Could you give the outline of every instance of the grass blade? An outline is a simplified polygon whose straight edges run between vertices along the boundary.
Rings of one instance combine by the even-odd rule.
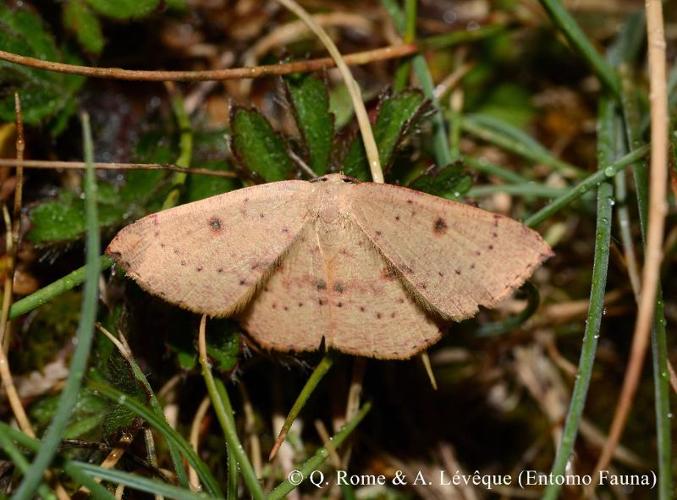
[[[77,345],[70,364],[68,376],[52,421],[42,440],[42,445],[23,481],[13,496],[14,500],[29,500],[42,479],[43,473],[49,466],[56,452],[76,401],[86,368],[93,337],[96,318],[98,298],[98,282],[100,271],[100,239],[97,214],[95,173],[93,167],[93,147],[88,115],[83,114],[82,118],[84,153],[87,166],[84,178],[86,216],[87,226],[85,284],[83,295],[82,311],[77,333]]]
[[[561,439],[551,471],[551,477],[557,477],[564,475],[572,454],[586,400],[592,374],[604,306],[604,295],[606,287],[610,247],[613,205],[613,175],[599,185],[597,192],[597,215],[595,245],[589,305],[580,358],[574,387]],[[611,98],[603,97],[600,102],[598,147],[599,165],[601,169],[612,160],[615,154],[616,126],[616,109]],[[554,500],[558,498],[560,487],[557,481],[553,481],[547,487],[543,496],[543,500]]]
[[[471,169],[475,170],[484,174],[495,176],[508,182],[517,184],[530,182],[530,179],[527,178],[502,166],[490,162],[482,158],[476,158],[468,156],[462,156],[461,158],[464,164]]]
[[[546,198],[554,198],[565,195],[570,190],[548,186],[529,181],[525,184],[514,184],[482,185],[473,187],[468,191],[467,195],[473,197],[483,196],[495,193],[505,193],[514,195],[543,197]]]
[[[146,377],[136,361],[132,353],[127,346],[102,327],[99,326],[100,330],[106,335],[110,341],[114,343],[122,356],[130,366],[135,379],[143,386],[148,396],[150,405],[159,419],[166,419],[163,409],[158,400],[156,395]],[[170,439],[167,443],[174,468],[179,484],[184,488],[189,488],[188,478],[183,463],[180,452]]]
[[[10,310],[10,320],[25,314],[45,304],[55,297],[64,293],[80,285],[85,281],[87,273],[87,265],[76,270],[29,295],[13,303]],[[104,255],[99,257],[99,266],[102,271],[112,267],[113,261],[107,256]]]

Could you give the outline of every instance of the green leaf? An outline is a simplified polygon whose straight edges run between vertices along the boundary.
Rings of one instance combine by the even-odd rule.
[[[123,434],[128,433],[132,430],[138,430],[141,423],[136,414],[124,406],[120,405],[113,405],[105,415],[101,428],[102,438],[109,440],[117,439]]]
[[[51,119],[55,120],[52,131],[55,136],[64,129],[67,120],[75,110],[74,94],[85,81],[83,77],[35,69],[0,60],[0,88],[4,90],[0,94],[0,121],[14,121],[14,91],[18,91],[21,95],[24,122],[32,126]],[[40,17],[27,7],[11,8],[3,2],[0,6],[0,50],[56,62],[79,62],[71,56],[64,55],[58,50],[54,39]]]
[[[311,75],[294,75],[285,79],[286,86],[295,116],[298,128],[302,135],[304,142],[308,164],[316,174],[321,175],[328,171],[334,135],[334,116],[329,110],[329,96],[326,85],[320,80]]]
[[[91,7],[99,13],[105,16],[121,20],[144,17],[158,8],[160,0],[87,0]]]
[[[232,147],[234,155],[244,168],[256,174],[268,182],[286,180],[292,177],[296,171],[296,167],[289,155],[284,140],[273,129],[265,117],[255,110],[235,107],[231,116],[232,138]]]
[[[67,243],[81,238],[85,232],[85,211],[84,200],[71,191],[62,191],[57,200],[50,201],[36,205],[29,212],[31,227],[27,235],[30,241],[39,246]],[[117,203],[110,203],[110,200],[102,201],[98,204],[99,208],[100,226],[104,228],[113,226],[123,219],[126,207],[122,206]],[[106,185],[102,183],[100,192],[106,193]]]
[[[381,164],[385,171],[392,163],[395,151],[405,136],[424,101],[422,93],[416,90],[406,90],[400,93],[385,97],[380,104],[377,118],[373,128],[375,139],[378,147]],[[361,136],[357,135],[353,140],[343,161],[341,170],[347,175],[363,180],[370,180],[370,171]]]
[[[104,40],[101,25],[98,18],[84,2],[84,0],[68,0],[63,7],[63,22],[66,28],[74,33],[79,43],[86,51],[97,55],[101,53],[104,45]]]
[[[412,181],[408,187],[441,197],[449,199],[456,199],[462,196],[469,191],[473,184],[472,176],[465,171],[462,162],[456,162],[444,167],[433,167],[429,169],[422,175]]]

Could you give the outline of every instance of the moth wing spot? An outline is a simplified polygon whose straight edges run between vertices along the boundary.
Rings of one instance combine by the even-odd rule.
[[[440,217],[438,217],[435,221],[433,227],[433,232],[438,235],[440,235],[445,234],[448,228],[448,226],[445,220]]]

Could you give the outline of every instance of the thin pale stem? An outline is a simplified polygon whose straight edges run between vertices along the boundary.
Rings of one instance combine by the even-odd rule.
[[[30,498],[42,479],[43,473],[50,465],[55,455],[78,396],[86,368],[93,336],[98,300],[98,284],[100,269],[100,260],[98,256],[100,243],[96,198],[96,183],[94,169],[88,168],[85,177],[85,207],[87,232],[86,241],[86,280],[83,294],[82,311],[77,334],[77,345],[70,364],[69,373],[59,400],[53,419],[43,437],[43,443],[24,479],[14,495],[15,500],[26,500]],[[93,158],[93,147],[88,115],[83,115],[82,119],[84,148],[86,161],[91,162]]]
[[[203,421],[210,407],[211,402],[208,396],[205,396],[199,406],[192,421],[189,441],[195,452],[195,453],[199,455],[199,449],[200,437]],[[194,468],[190,467],[189,470],[189,483],[191,488],[195,491],[200,491],[201,489],[199,477]]]
[[[351,98],[360,129],[373,180],[378,183],[384,183],[384,178],[377,147],[367,112],[363,102],[360,89],[351,72],[345,60],[334,43],[323,28],[297,3],[293,0],[276,0],[300,18],[318,38],[330,54],[336,65],[345,83]]]

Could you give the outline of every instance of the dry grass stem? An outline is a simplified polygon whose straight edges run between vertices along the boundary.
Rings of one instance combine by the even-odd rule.
[[[198,407],[191,424],[190,435],[190,443],[192,447],[199,456],[199,446],[203,428],[203,422],[208,411],[211,405],[211,401],[209,397],[205,396]],[[201,491],[201,484],[197,473],[194,468],[189,466],[189,483],[192,490],[197,491]]]

